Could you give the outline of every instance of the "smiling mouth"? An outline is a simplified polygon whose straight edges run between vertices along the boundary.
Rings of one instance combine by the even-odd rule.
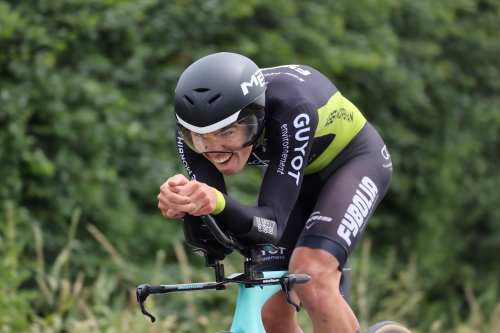
[[[224,164],[228,162],[231,158],[233,155],[233,153],[226,153],[222,154],[218,153],[220,154],[210,154],[210,159],[214,162],[218,164]]]
[[[227,156],[229,157],[218,158],[214,158],[214,161],[219,164],[223,164],[227,162],[231,157],[232,156]]]

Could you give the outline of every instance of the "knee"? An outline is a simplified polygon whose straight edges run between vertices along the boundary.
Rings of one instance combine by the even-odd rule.
[[[262,308],[261,311],[261,316],[264,326],[267,327],[274,326],[274,320],[275,322],[277,316],[276,315],[275,310],[276,308],[271,305],[267,303],[265,303]]]
[[[339,267],[339,263],[335,257],[325,251],[312,249],[307,249],[300,252],[306,253],[306,257],[303,256],[305,255],[292,257],[289,268],[291,273],[298,274],[306,274],[310,276],[311,280],[302,286],[319,286],[323,284],[331,286],[339,286],[341,275],[342,274]]]
[[[294,287],[301,301],[306,307],[313,308],[316,306],[321,306],[325,299],[336,302],[343,298],[340,293],[340,285],[341,273],[338,262],[334,257],[329,254],[323,258],[324,252],[314,257],[310,252],[307,260],[297,260],[290,265],[290,272],[297,274],[306,274],[311,277],[310,281],[304,284],[296,285]]]
[[[329,274],[326,274],[320,271],[312,269],[308,270],[307,268],[296,272],[297,273],[306,274],[311,277],[310,281],[304,284],[294,285],[300,298],[302,302],[305,294],[307,295],[309,299],[319,298],[326,297],[335,297],[340,294],[340,281],[341,273],[339,270],[333,271]]]
[[[295,331],[296,321],[295,308],[286,303],[285,296],[279,292],[278,295],[275,295],[268,300],[263,306],[261,310],[261,314],[262,322],[267,333],[268,332],[285,332],[287,333]],[[294,300],[298,302],[298,299]],[[297,296],[293,297],[297,298]]]

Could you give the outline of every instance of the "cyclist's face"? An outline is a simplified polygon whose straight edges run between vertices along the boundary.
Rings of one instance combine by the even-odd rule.
[[[203,155],[214,164],[220,172],[226,175],[234,175],[240,172],[246,164],[252,150],[252,146],[242,148],[242,144],[248,140],[248,127],[236,124],[232,124],[222,129],[206,134],[201,134],[191,133],[195,148],[199,151],[212,152]]]
[[[235,175],[242,171],[243,168],[246,164],[252,151],[253,146],[250,146],[239,150],[232,153],[205,153],[204,156],[212,162],[221,173],[228,176]]]
[[[240,150],[244,143],[248,141],[248,130],[247,126],[236,123],[233,123],[219,130],[206,134],[200,134],[191,132],[192,141],[194,146],[198,152],[230,152]]]

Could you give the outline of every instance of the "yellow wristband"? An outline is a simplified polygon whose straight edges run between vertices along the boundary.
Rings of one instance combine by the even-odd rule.
[[[210,214],[214,214],[215,215],[220,213],[224,210],[225,206],[225,199],[222,193],[216,189],[214,189],[216,193],[217,199],[217,204],[215,210]]]

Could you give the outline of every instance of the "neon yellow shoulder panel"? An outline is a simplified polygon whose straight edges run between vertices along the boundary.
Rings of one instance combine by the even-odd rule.
[[[367,121],[356,106],[342,96],[340,92],[336,92],[330,99],[327,104],[322,107],[318,110],[319,121],[314,137],[316,138],[330,134],[336,135],[331,143],[319,157],[306,167],[305,174],[309,174],[321,171],[325,167],[337,156],[362,128]]]

